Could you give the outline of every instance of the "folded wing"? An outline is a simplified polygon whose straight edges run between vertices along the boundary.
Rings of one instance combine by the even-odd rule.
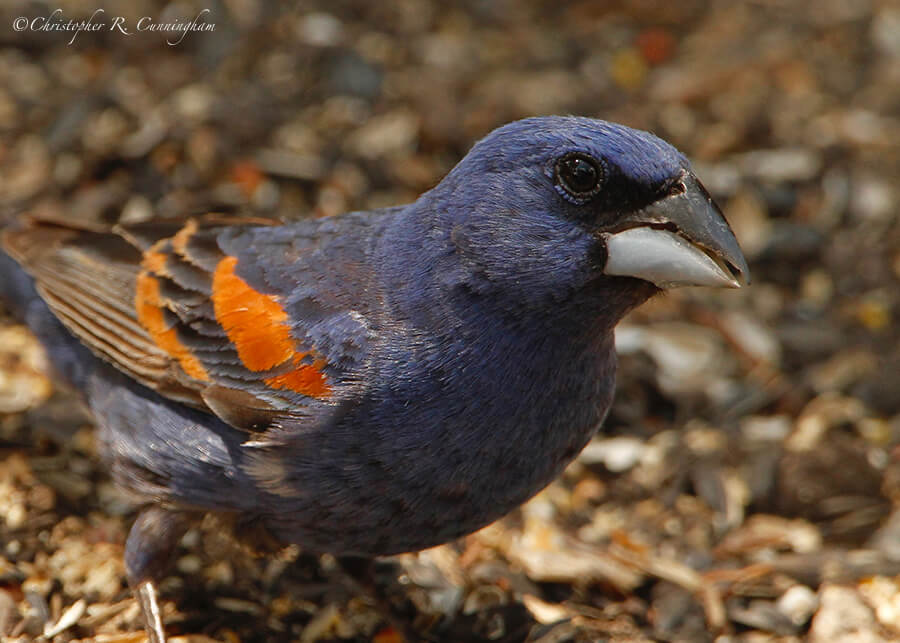
[[[332,404],[340,397],[336,391],[363,363],[370,328],[363,314],[346,308],[350,298],[329,293],[320,296],[315,290],[335,277],[322,276],[322,272],[341,272],[339,265],[327,265],[327,240],[337,235],[319,235],[317,220],[296,224],[297,230],[285,230],[266,221],[209,215],[177,221],[154,221],[105,231],[73,226],[67,223],[39,221],[4,233],[3,246],[35,279],[38,290],[67,328],[92,351],[144,385],[171,399],[206,410],[237,427],[255,431],[308,414],[315,407]]]

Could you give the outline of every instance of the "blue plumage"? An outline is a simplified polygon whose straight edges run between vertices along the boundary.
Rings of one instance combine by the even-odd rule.
[[[315,551],[372,556],[425,548],[471,532],[504,514],[544,487],[575,457],[602,423],[614,393],[613,328],[623,315],[659,290],[659,283],[732,285],[747,269],[729,229],[677,150],[653,135],[607,122],[575,117],[545,117],[514,122],[487,135],[437,186],[409,205],[278,226],[213,219],[154,223],[121,230],[122,237],[39,224],[5,237],[6,248],[36,280],[51,307],[38,300],[26,273],[0,254],[3,294],[23,310],[40,309],[29,318],[63,369],[72,371],[99,421],[105,453],[119,482],[167,508],[144,514],[128,543],[130,574],[136,584],[154,573],[183,511],[224,511],[280,544],[296,543]],[[94,279],[91,289],[72,287],[78,279]],[[55,313],[75,336],[65,335]]]

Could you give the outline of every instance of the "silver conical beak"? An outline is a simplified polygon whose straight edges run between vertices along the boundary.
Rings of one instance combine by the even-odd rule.
[[[734,235],[720,210],[693,174],[686,171],[681,180],[667,196],[623,218],[619,223],[617,232],[604,233],[607,249],[607,259],[604,269],[604,274],[635,277],[649,281],[661,288],[685,286],[701,286],[738,288],[749,283],[749,268]]]

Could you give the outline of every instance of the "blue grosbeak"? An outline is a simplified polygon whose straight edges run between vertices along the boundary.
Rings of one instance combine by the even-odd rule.
[[[615,365],[612,330],[625,313],[662,289],[683,285],[736,287],[747,280],[748,268],[732,232],[682,154],[656,136],[604,121],[569,116],[514,121],[484,137],[438,185],[408,205],[282,225],[214,215],[97,229],[35,219],[4,231],[0,293],[44,342],[57,371],[81,393],[97,420],[103,449],[116,481],[148,502],[126,541],[126,566],[154,640],[164,640],[153,584],[192,517],[207,511],[231,514],[238,536],[257,543],[298,544],[311,551],[370,557],[426,548],[472,532],[510,511],[552,481],[598,431],[613,398]]]

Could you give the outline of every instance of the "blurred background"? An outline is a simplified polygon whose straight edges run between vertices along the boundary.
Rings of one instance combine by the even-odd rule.
[[[0,2],[0,219],[26,212],[109,222],[226,208],[286,220],[407,202],[436,183],[480,137],[509,120],[541,114],[579,114],[617,121],[661,135],[685,152],[733,226],[753,270],[753,287],[734,292],[677,291],[641,307],[617,331],[620,371],[617,400],[604,429],[560,480],[510,517],[458,543],[392,561],[405,583],[405,614],[437,641],[887,641],[900,639],[900,180],[900,4],[894,0],[620,1],[471,0],[466,2],[337,0],[283,3],[266,0],[106,3],[95,0]],[[89,419],[44,377],[42,352],[25,330],[0,313],[0,639],[123,643],[143,640],[138,612],[124,581],[121,554],[133,508],[112,486],[97,456]],[[165,619],[181,641],[400,641],[373,606],[342,582],[330,562],[291,551],[276,560],[253,559],[209,526],[189,534],[163,590]],[[100,28],[75,32],[36,26],[89,19]],[[149,26],[196,21],[208,30],[164,33]],[[129,34],[110,27],[117,17]]]

